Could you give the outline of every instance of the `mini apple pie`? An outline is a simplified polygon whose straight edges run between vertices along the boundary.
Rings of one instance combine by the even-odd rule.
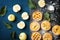
[[[56,35],[60,35],[60,26],[59,25],[56,25],[52,28],[52,32]]]
[[[47,32],[47,34],[46,32],[43,36],[43,40],[52,40],[52,35],[51,34]]]
[[[34,11],[32,15],[32,17],[35,21],[39,21],[42,20],[42,11],[41,13],[38,9],[37,11]]]
[[[33,21],[30,25],[30,30],[33,31],[38,31],[40,28],[40,26],[38,22]]]
[[[31,39],[34,40],[41,40],[41,34],[38,32],[34,32],[33,34],[32,32]]]
[[[42,29],[46,31],[50,30],[51,26],[50,22],[46,20],[44,21],[42,21],[41,26]]]

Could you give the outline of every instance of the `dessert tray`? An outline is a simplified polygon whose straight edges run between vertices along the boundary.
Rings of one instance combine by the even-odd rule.
[[[60,6],[59,2],[60,0],[0,0],[0,6],[1,4],[0,9],[0,40],[60,40]]]

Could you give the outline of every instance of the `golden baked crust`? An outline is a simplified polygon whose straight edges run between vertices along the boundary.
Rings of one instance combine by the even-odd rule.
[[[40,28],[40,26],[38,22],[33,21],[30,25],[30,30],[33,31],[38,31]]]
[[[33,34],[32,32],[31,39],[34,40],[41,40],[41,34],[38,32],[34,32]]]
[[[52,32],[56,35],[60,35],[60,26],[59,25],[56,25],[52,28]]]
[[[50,22],[46,20],[44,21],[42,21],[41,26],[42,29],[46,31],[50,30],[51,26]]]
[[[46,32],[43,36],[43,40],[52,40],[52,35],[51,34],[47,32],[47,34]]]
[[[32,15],[32,18],[37,21],[38,21],[42,20],[42,12],[39,12],[39,10],[35,11],[34,11]]]

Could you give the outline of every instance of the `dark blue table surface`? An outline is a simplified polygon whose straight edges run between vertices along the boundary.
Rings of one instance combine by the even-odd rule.
[[[21,32],[25,32],[27,34],[28,38],[27,40],[30,40],[30,35],[29,22],[30,20],[25,21],[21,18],[22,11],[23,12],[28,12],[29,14],[30,11],[28,5],[28,0],[0,0],[0,9],[2,6],[6,6],[7,8],[7,12],[5,16],[1,17],[0,18],[0,40],[11,40],[10,34],[12,31],[16,31],[17,35],[17,39],[15,40],[19,40],[18,37],[18,36]],[[21,5],[22,9],[21,12],[17,13],[13,12],[12,8],[14,4],[18,4]],[[19,21],[23,21],[26,23],[26,27],[22,30],[21,30],[17,28],[17,24]],[[13,22],[9,22],[7,18],[9,14],[14,14],[16,17],[16,21]],[[6,22],[12,24],[13,28],[10,30],[7,29],[3,23],[4,20]]]

